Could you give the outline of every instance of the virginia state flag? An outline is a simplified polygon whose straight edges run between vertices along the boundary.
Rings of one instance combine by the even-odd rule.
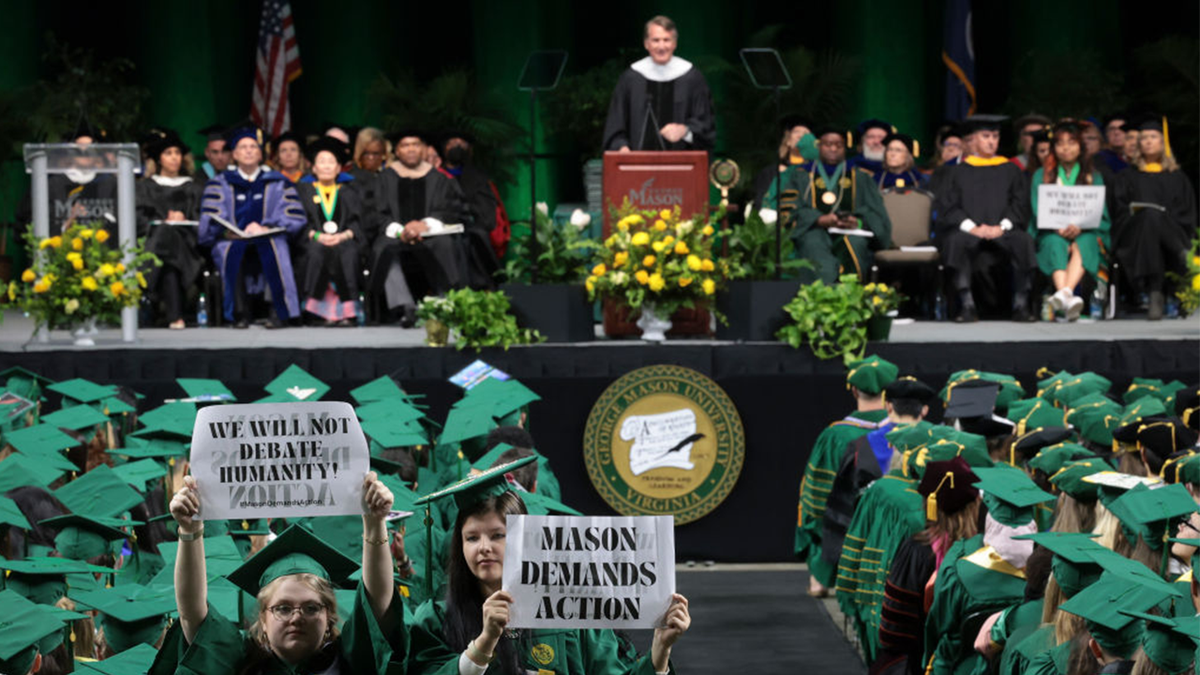
[[[961,120],[975,113],[976,106],[974,45],[972,35],[972,21],[971,0],[946,0],[945,15],[944,44],[942,59],[947,68],[945,100],[945,120]]]

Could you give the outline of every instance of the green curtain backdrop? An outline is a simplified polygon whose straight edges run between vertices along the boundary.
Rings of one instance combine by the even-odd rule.
[[[438,3],[386,0],[336,3],[292,0],[304,73],[293,86],[293,125],[303,131],[316,130],[326,121],[350,125],[379,123],[383,111],[373,110],[368,92],[379,75],[393,77],[406,70],[423,82],[448,69],[468,69],[509,117],[524,128],[528,122],[528,95],[514,88],[522,63],[532,49],[557,48],[570,51],[569,69],[578,72],[613,58],[622,47],[638,52],[643,21],[659,12],[673,17],[681,28],[679,55],[698,62],[717,57],[740,69],[737,51],[753,33],[771,24],[783,25],[781,50],[796,45],[858,57],[861,64],[846,125],[868,117],[881,117],[928,142],[940,121],[944,71],[940,61],[942,0],[919,0],[905,3],[853,0],[834,3],[757,2],[739,3],[717,0],[618,0],[591,3],[538,0],[472,0]],[[133,80],[151,91],[145,121],[178,128],[199,154],[203,139],[194,131],[212,122],[232,123],[248,115],[260,3],[253,0],[132,0],[119,5],[49,0],[41,2],[5,2],[5,38],[0,41],[0,91],[15,91],[49,75],[41,58],[46,31],[73,45],[90,47],[103,57],[124,56],[136,63]],[[1028,55],[1095,51],[1103,68],[1123,74],[1137,46],[1180,31],[1195,41],[1200,20],[1196,2],[1161,12],[1144,12],[1138,3],[1106,0],[982,2],[976,1],[976,57],[981,110],[998,110],[1009,100],[1011,83],[1025,75],[1019,69],[1053,67],[1053,59],[1030,62]],[[539,120],[538,152],[565,154],[539,163],[538,200],[583,200],[579,165],[563,148],[547,147],[552,140]],[[4,164],[0,194],[0,222],[10,221],[16,202],[27,188],[18,161]],[[528,213],[528,166],[517,158],[511,182],[501,188],[514,218]],[[513,137],[508,152],[524,154],[527,141]],[[720,78],[712,79],[714,95],[721,100],[727,88]]]

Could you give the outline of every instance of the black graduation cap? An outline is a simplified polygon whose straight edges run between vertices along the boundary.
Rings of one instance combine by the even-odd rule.
[[[1047,143],[1052,142],[1052,132],[1048,129],[1041,129],[1032,133],[1031,137],[1035,145],[1039,143]]]
[[[877,128],[882,130],[889,134],[896,133],[896,128],[888,122],[877,118],[872,118],[863,121],[857,126],[856,131],[859,136],[863,135],[868,130]]]
[[[169,148],[174,147],[179,149],[181,153],[185,155],[191,151],[190,147],[184,142],[175,130],[167,128],[153,129],[143,144],[143,148],[148,156],[156,160]]]
[[[386,137],[394,146],[398,146],[403,138],[414,137],[419,138],[421,142],[428,145],[430,142],[430,134],[415,127],[403,127],[395,131],[387,133]]]
[[[995,403],[1001,387],[999,383],[983,379],[974,379],[960,382],[951,389],[948,403],[944,412],[944,417],[956,419],[965,418],[990,417],[994,414]]]
[[[1030,124],[1039,124],[1045,127],[1051,126],[1052,121],[1047,117],[1040,114],[1031,112],[1017,118],[1014,122],[1014,128],[1019,132],[1026,126]]]
[[[281,143],[288,141],[296,142],[302,153],[305,151],[305,139],[303,135],[292,130],[288,130],[280,134],[271,140],[271,146],[273,150],[277,151]]]
[[[1037,455],[1043,448],[1059,444],[1072,438],[1073,432],[1067,427],[1043,427],[1026,433],[1018,438],[1013,442],[1012,451],[1014,455],[1019,455],[1026,460]]]
[[[1015,429],[1015,424],[1005,418],[995,415],[969,418],[959,418],[958,424],[962,431],[983,436],[987,438],[997,438],[1012,435]]]
[[[812,130],[814,126],[809,118],[799,114],[791,113],[782,117],[780,121],[780,128],[782,132],[787,133],[798,126],[803,126]]]
[[[462,128],[452,128],[441,131],[437,135],[437,144],[439,148],[443,149],[448,141],[456,138],[461,139],[466,142],[469,146],[474,147],[476,144],[476,138],[474,135]]]
[[[76,141],[79,137],[90,137],[94,142],[99,143],[106,141],[107,132],[103,129],[97,126],[92,125],[85,115],[81,117],[68,140],[72,142]]]
[[[961,122],[957,121],[946,121],[939,129],[937,138],[940,143],[944,143],[947,139],[952,137],[961,139],[968,133]]]
[[[885,387],[884,392],[885,399],[889,401],[906,400],[915,401],[925,404],[937,396],[933,389],[911,376],[906,376],[897,379]]]
[[[1163,132],[1163,126],[1164,116],[1157,114],[1150,114],[1148,113],[1135,122],[1137,131],[1154,131]]]
[[[967,118],[964,122],[971,133],[984,130],[1000,131],[1002,126],[1009,118],[1003,115],[978,114]]]
[[[903,143],[913,157],[919,157],[919,144],[913,137],[906,134],[898,133],[890,133],[883,141],[885,148],[893,141],[899,141]]]
[[[1194,386],[1178,391],[1175,396],[1174,409],[1176,414],[1186,426],[1194,431],[1200,431],[1200,386]]]
[[[852,145],[853,135],[851,131],[838,125],[829,123],[825,123],[817,127],[814,131],[814,135],[818,140],[829,134],[840,135],[847,146]]]
[[[1131,117],[1126,112],[1118,112],[1116,113],[1111,113],[1102,118],[1104,129],[1106,129],[1113,122],[1119,120],[1127,124]],[[1123,123],[1121,127],[1125,127]]]
[[[223,140],[226,127],[220,123],[215,123],[200,129],[195,132],[206,137],[206,141]]]
[[[304,151],[309,160],[315,163],[317,155],[322,151],[326,151],[332,153],[340,166],[350,160],[351,152],[349,145],[336,138],[329,136],[323,136],[310,143],[304,150]]]

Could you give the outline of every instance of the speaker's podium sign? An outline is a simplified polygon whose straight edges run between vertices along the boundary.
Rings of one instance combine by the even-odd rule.
[[[697,215],[707,218],[708,198],[708,153],[704,151],[648,151],[614,152],[604,152],[603,165],[603,237],[608,238],[612,222],[609,206],[619,208],[627,198],[634,209],[662,210],[679,206],[684,219]]]
[[[297,402],[208,406],[200,410],[195,421],[190,458],[191,473],[196,480],[201,500],[200,516],[206,520],[353,515],[362,513],[362,482],[370,467],[367,442],[351,405],[345,402]]]
[[[673,523],[671,516],[612,517],[508,515],[507,522],[503,586],[514,598],[508,625],[514,628],[597,628],[632,629],[661,627],[675,590]]]

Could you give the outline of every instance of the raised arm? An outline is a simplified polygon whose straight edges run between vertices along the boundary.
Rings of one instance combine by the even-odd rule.
[[[390,607],[394,594],[394,581],[391,548],[388,544],[389,535],[386,526],[386,518],[394,502],[394,495],[377,477],[374,472],[369,472],[363,482],[363,529],[362,580],[376,620],[381,620]]]
[[[176,558],[174,575],[176,602],[182,629],[186,640],[191,643],[207,615],[207,586],[203,539],[203,523],[195,518],[199,514],[200,502],[195,479],[188,475],[184,480],[186,485],[174,495],[170,504],[170,511],[178,525],[179,544]]]

